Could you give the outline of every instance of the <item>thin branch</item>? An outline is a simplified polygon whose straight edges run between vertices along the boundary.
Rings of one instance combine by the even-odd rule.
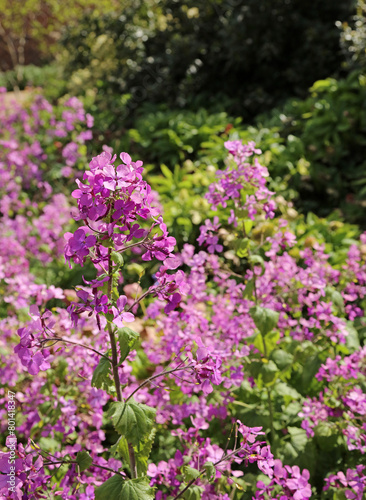
[[[135,389],[128,397],[125,402],[127,403],[133,396],[133,395],[137,392],[142,388],[147,385],[153,380],[160,377],[171,373],[175,373],[179,371],[184,371],[189,369],[194,365],[189,365],[182,368],[174,368],[170,370],[162,371],[162,372],[155,375],[146,380]]]
[[[200,471],[198,476],[190,481],[185,487],[185,488],[176,495],[173,500],[176,500],[182,496],[189,488],[191,486],[206,472],[205,468]],[[216,467],[222,462],[227,460],[238,453],[244,448],[241,447],[226,455],[212,465]]]
[[[127,310],[127,312],[129,312],[140,302],[148,295],[151,293],[153,293],[150,287],[146,292],[145,292],[136,300],[134,302]]]
[[[93,348],[80,343],[74,342],[67,339],[56,337],[54,338],[49,338],[41,340],[41,343],[51,342],[53,341],[56,343],[52,345],[54,345],[58,342],[62,342],[77,346],[79,346],[92,351],[102,357],[106,359],[112,364],[112,360],[107,356],[105,355]]]
[[[75,460],[73,461],[65,461],[47,462],[42,465],[47,466],[60,464],[62,465],[77,464],[79,463]],[[89,466],[92,467],[96,467],[100,469],[106,470],[115,474],[118,474],[122,476],[123,477],[125,477],[124,474],[120,473],[119,471],[115,471],[114,469],[96,464],[94,463],[93,463]]]

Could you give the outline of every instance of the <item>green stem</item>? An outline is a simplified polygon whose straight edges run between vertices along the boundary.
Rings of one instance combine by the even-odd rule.
[[[108,331],[111,345],[112,355],[112,369],[113,375],[117,396],[118,401],[122,402],[122,393],[119,375],[118,372],[118,362],[117,347],[114,332],[112,329],[112,325],[108,321]],[[108,250],[108,273],[109,277],[108,286],[108,291],[107,293],[109,302],[111,299],[112,294],[113,274],[113,268],[111,256],[111,247]],[[131,472],[131,477],[136,479],[137,475],[137,469],[136,464],[135,453],[132,444],[128,443],[129,456]]]
[[[274,418],[273,405],[271,395],[271,389],[268,387],[266,387],[267,396],[268,400],[268,405],[270,421],[270,425],[271,437],[270,444],[273,446],[275,438],[274,423]],[[263,343],[264,355],[267,360],[268,360],[268,353],[265,338],[261,333],[261,335]]]
[[[266,389],[268,402],[268,406],[270,421],[270,426],[271,438],[270,443],[272,447],[275,440],[274,421],[274,417],[273,406],[271,395],[271,390],[268,386]],[[251,269],[253,273],[254,292],[255,304],[258,305],[258,296],[257,291],[256,276],[254,270],[254,266],[251,265]],[[264,355],[268,362],[268,353],[265,338],[265,336],[261,334],[263,343],[263,347]],[[245,228],[245,224],[243,222],[243,232],[246,238],[247,236]],[[250,252],[248,248],[248,255],[250,258]]]
[[[268,406],[269,408],[270,425],[271,433],[271,445],[274,446],[275,437],[274,422],[273,405],[271,395],[271,391],[269,387],[267,387]]]

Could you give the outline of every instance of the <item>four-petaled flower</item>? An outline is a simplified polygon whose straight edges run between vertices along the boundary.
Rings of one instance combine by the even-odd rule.
[[[120,328],[124,327],[123,321],[124,322],[133,322],[135,318],[134,319],[134,315],[130,312],[124,310],[125,307],[127,303],[127,297],[123,295],[118,298],[116,303],[116,307],[112,306],[112,310],[113,314],[114,317],[113,322],[116,326]]]

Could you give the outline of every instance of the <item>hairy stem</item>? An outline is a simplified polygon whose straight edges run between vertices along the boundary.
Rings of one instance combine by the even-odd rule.
[[[267,396],[268,402],[268,406],[270,421],[271,438],[270,443],[273,446],[275,438],[274,423],[273,402],[272,404],[271,389],[268,387],[266,387]],[[262,339],[263,341],[264,355],[267,360],[268,358],[268,354],[265,336],[261,334]]]
[[[117,400],[121,402],[122,400],[122,393],[119,375],[118,372],[118,364],[117,347],[114,332],[112,329],[112,325],[108,322],[108,331],[111,345],[112,355],[112,369],[113,375],[117,396]],[[113,274],[113,266],[111,256],[112,251],[110,247],[108,250],[108,273],[109,277],[108,286],[108,299],[110,302],[112,296]],[[130,462],[131,474],[132,478],[137,478],[137,472],[135,456],[134,450],[132,444],[128,443],[129,457]]]

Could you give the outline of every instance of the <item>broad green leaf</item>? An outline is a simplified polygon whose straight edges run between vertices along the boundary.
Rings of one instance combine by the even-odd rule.
[[[146,474],[147,470],[148,463],[148,459],[150,455],[152,446],[155,438],[156,430],[157,429],[153,428],[150,434],[138,446],[134,446],[135,456],[138,476],[142,476]],[[128,443],[125,437],[121,436],[115,444],[110,449],[111,453],[115,456],[122,459],[126,464],[129,464],[129,458]]]
[[[111,364],[106,358],[102,357],[94,371],[92,378],[91,385],[94,387],[102,389],[106,391],[106,392],[110,392],[114,388],[114,384],[112,380]]]
[[[147,478],[141,478],[126,480],[120,475],[116,474],[109,479],[95,490],[95,500],[154,500],[155,496],[154,489],[149,486],[149,482]]]
[[[117,329],[119,348],[120,346],[120,353],[119,366],[122,364],[132,349],[134,349],[139,339],[139,334],[127,327]]]
[[[104,315],[107,320],[107,321],[112,322],[114,318],[114,315],[111,313],[105,313]]]
[[[91,466],[92,462],[92,458],[91,457],[87,451],[82,451],[77,453],[76,460],[81,472],[87,469]]]
[[[317,443],[321,450],[324,450],[330,452],[335,449],[338,437],[338,432],[330,427],[332,426],[326,422],[321,422],[314,428],[315,438]]]
[[[278,341],[280,338],[280,332],[278,331],[273,331],[266,336],[265,339],[259,334],[258,333],[254,340],[253,344],[262,354],[267,353],[268,357],[276,346]],[[265,341],[266,350],[264,347],[264,339]]]
[[[205,471],[206,469],[206,474],[207,478],[210,483],[215,481],[216,475],[216,469],[213,463],[209,461],[204,464]]]
[[[137,446],[144,441],[151,432],[154,424],[156,411],[155,409],[143,404],[139,404],[132,401],[127,403],[121,402],[113,402],[108,414],[112,417],[112,421],[115,429],[118,433],[127,438],[132,445]]]
[[[197,469],[187,466],[185,466],[183,470],[184,474],[184,481],[188,483],[192,480],[198,478],[200,474],[200,473]]]
[[[239,258],[242,258],[248,255],[248,250],[250,243],[250,242],[249,238],[243,238],[245,239],[241,239],[238,243],[237,250],[237,254]]]
[[[165,177],[169,179],[173,179],[173,174],[169,168],[164,164],[161,164],[160,166],[161,170]]]
[[[278,395],[282,395],[280,396],[291,398],[289,399],[301,400],[302,398],[301,394],[295,389],[284,382],[278,382],[280,383],[276,384],[275,389]]]
[[[334,306],[336,306],[339,311],[343,313],[344,311],[344,301],[342,295],[340,295],[342,294],[332,287],[329,286],[325,288],[326,296],[330,299]]]
[[[134,447],[135,450],[136,462],[138,476],[143,476],[146,474],[148,465],[148,459],[150,455],[153,443],[155,438],[156,430],[157,429],[153,428],[150,433],[143,442],[140,443],[138,447]]]
[[[277,349],[273,351],[272,350],[271,356],[270,356],[280,370],[283,370],[292,364],[293,358],[292,354],[289,353],[282,349]]]
[[[202,496],[203,488],[196,485],[192,485],[194,486],[189,487],[187,491],[184,494],[182,498],[185,500],[201,500]]]
[[[278,369],[275,363],[271,360],[270,359],[268,363],[263,363],[260,372],[260,374],[264,383],[264,384],[268,385],[273,383],[277,377],[278,375]]]
[[[254,289],[255,283],[254,279],[252,279],[247,282],[244,290],[243,295],[244,298],[248,298],[252,297]]]
[[[254,224],[254,221],[250,219],[245,219],[247,220],[243,221],[244,226],[246,234],[249,235],[250,232]]]
[[[106,239],[102,241],[101,240],[101,245],[106,248],[113,248],[114,246],[114,242],[109,238],[107,239]]]
[[[295,449],[299,452],[304,451],[305,447],[309,440],[307,437],[305,429],[294,427],[289,426],[287,429],[291,437],[291,443]]]
[[[117,440],[117,442],[109,448],[112,455],[118,458],[120,458],[127,464],[129,464],[129,457],[128,444],[126,439],[122,436]]]
[[[347,321],[347,323],[346,328],[348,332],[348,336],[346,338],[346,345],[349,349],[353,350],[361,348],[360,347],[360,343],[358,334],[357,330],[353,327],[353,322],[349,321]]]
[[[118,252],[112,251],[111,254],[111,258],[112,260],[119,268],[123,266],[124,262],[124,260],[122,254]]]
[[[303,368],[302,379],[302,389],[307,390],[310,385],[314,380],[315,375],[318,371],[322,363],[317,353],[307,358]]]
[[[278,322],[279,317],[279,313],[271,309],[260,307],[262,306],[255,306],[250,309],[250,314],[253,319],[256,326],[258,328],[262,335],[266,335],[274,329]]]

